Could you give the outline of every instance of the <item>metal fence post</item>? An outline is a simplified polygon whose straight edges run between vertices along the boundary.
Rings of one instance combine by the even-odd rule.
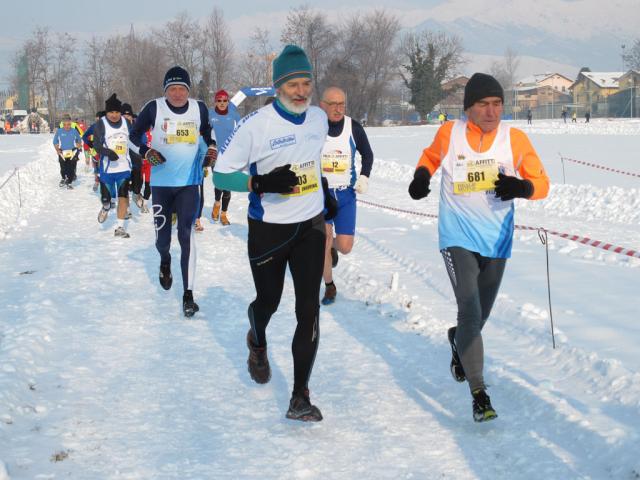
[[[19,200],[19,206],[20,210],[22,208],[21,195],[21,184],[19,170],[16,166],[16,171],[18,182]]]

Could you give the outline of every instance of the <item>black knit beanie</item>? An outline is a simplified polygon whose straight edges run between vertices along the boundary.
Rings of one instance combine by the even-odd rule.
[[[482,73],[474,73],[465,86],[464,95],[463,109],[466,110],[479,100],[488,97],[498,97],[504,101],[504,92],[502,87],[494,77],[490,75]]]
[[[189,73],[183,68],[179,66],[174,66],[167,71],[165,75],[163,85],[165,92],[169,86],[174,85],[181,85],[185,87],[190,90],[191,83]]]
[[[121,101],[117,98],[115,93],[113,93],[105,102],[105,111],[107,112],[111,112],[115,111],[120,112],[121,110],[122,105]]]
[[[121,114],[125,115],[127,114],[133,116],[133,111],[131,105],[127,103],[123,103],[121,109]]]

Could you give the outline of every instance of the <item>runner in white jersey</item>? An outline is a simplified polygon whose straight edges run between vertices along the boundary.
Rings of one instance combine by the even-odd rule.
[[[328,128],[326,115],[320,108],[310,106],[312,89],[311,66],[303,49],[289,44],[273,62],[273,78],[278,97],[274,103],[260,109],[243,119],[234,133],[221,148],[221,155],[214,168],[214,183],[223,190],[250,191],[248,249],[257,298],[249,305],[248,314],[251,327],[246,335],[249,350],[248,367],[251,377],[258,383],[267,383],[271,375],[267,354],[266,326],[280,303],[287,264],[292,276],[296,298],[296,313],[297,325],[293,340],[294,383],[287,418],[306,421],[318,421],[323,419],[319,409],[310,402],[308,385],[319,342],[319,292],[324,260],[325,229],[324,224],[325,202],[330,215],[335,214],[335,201],[329,196],[326,181],[321,175],[321,154]]]
[[[525,133],[501,122],[504,93],[499,83],[490,75],[475,73],[465,87],[464,106],[467,119],[444,123],[438,131],[431,146],[424,150],[409,188],[410,196],[416,200],[428,196],[430,179],[438,168],[442,170],[438,222],[440,247],[457,302],[457,326],[449,328],[448,335],[452,350],[451,373],[458,382],[467,381],[472,395],[473,419],[479,422],[494,419],[497,415],[486,392],[483,374],[484,347],[481,333],[496,298],[507,261],[511,254],[514,225],[514,198],[533,199],[545,198],[549,189],[549,180],[541,162]]]
[[[131,160],[129,154],[128,141],[130,126],[129,121],[121,116],[121,102],[114,94],[106,100],[105,116],[96,123],[94,131],[94,139],[93,143],[99,159],[99,168],[100,186],[102,207],[98,215],[98,220],[101,224],[106,220],[113,198],[118,198],[117,213],[117,227],[114,233],[115,237],[129,238],[129,234],[126,230],[126,216],[129,204],[129,197],[131,169]]]
[[[168,69],[164,79],[165,96],[148,102],[141,111],[131,131],[132,150],[136,151],[152,165],[151,186],[154,220],[156,229],[156,247],[160,255],[159,283],[167,291],[172,285],[170,245],[172,225],[171,218],[174,212],[177,217],[177,230],[181,251],[180,261],[183,284],[183,312],[186,317],[192,317],[199,309],[193,298],[196,259],[194,225],[199,209],[199,186],[202,181],[203,167],[208,166],[216,159],[217,152],[208,120],[208,112],[205,103],[188,98],[191,83],[189,74],[183,67],[176,66]],[[151,145],[147,146],[142,140],[144,133],[151,131]]]
[[[338,212],[334,219],[326,221],[327,237],[326,241],[324,270],[325,292],[322,302],[323,305],[330,305],[335,301],[337,289],[333,280],[332,269],[338,263],[338,253],[349,254],[354,244],[356,217],[356,193],[363,194],[367,191],[369,178],[373,162],[373,154],[363,127],[350,117],[345,115],[346,95],[342,89],[335,87],[329,87],[323,93],[320,105],[328,117],[329,130],[322,153],[322,172],[327,178],[331,195],[336,198],[338,205]],[[361,165],[359,176],[356,169],[356,151],[361,155]],[[336,235],[334,240],[334,230]]]

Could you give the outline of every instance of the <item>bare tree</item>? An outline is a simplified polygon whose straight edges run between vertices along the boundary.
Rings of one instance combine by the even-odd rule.
[[[241,56],[238,75],[241,85],[248,86],[267,86],[272,84],[272,62],[276,55],[269,37],[269,31],[258,27],[251,36],[251,41],[247,51]],[[246,113],[251,110],[257,108],[260,97],[248,98],[243,104]]]
[[[205,29],[205,38],[204,47],[202,51],[203,58],[202,63],[204,65],[203,80],[204,85],[215,90],[229,87],[233,70],[233,59],[234,45],[229,32],[229,28],[224,18],[224,11],[218,7],[214,7],[206,22]]]
[[[100,39],[94,36],[87,46],[85,52],[85,65],[83,78],[85,83],[84,91],[86,95],[86,103],[95,111],[101,110],[104,105],[105,98],[108,94],[107,89],[109,82],[109,71],[107,63],[107,53],[111,51],[108,47],[108,42]]]
[[[636,39],[633,45],[626,54],[623,55],[623,60],[625,64],[627,69],[640,70],[640,38]]]
[[[131,104],[134,109],[139,109],[149,100],[162,94],[162,79],[168,67],[168,61],[162,54],[162,46],[157,44],[152,37],[141,37],[136,35],[132,28],[128,36],[115,36],[108,39],[109,53],[105,60],[108,66],[110,75],[107,95],[113,92],[118,93],[119,97]]]
[[[74,39],[67,34],[57,34],[53,39],[47,27],[37,27],[30,38],[23,45],[22,54],[26,60],[30,77],[32,81],[33,94],[32,98],[39,94],[45,96],[47,103],[49,124],[54,125],[57,118],[58,107],[68,108],[72,90],[71,82],[75,67],[75,59],[72,48],[75,43]]]
[[[517,80],[517,73],[520,62],[520,58],[516,52],[510,48],[507,48],[503,58],[501,61],[494,61],[491,65],[489,73],[496,78],[505,90],[513,90]]]
[[[426,118],[436,104],[442,100],[445,94],[442,88],[442,83],[456,75],[460,67],[464,63],[462,43],[458,36],[450,36],[443,32],[432,32],[426,30],[420,33],[410,33],[405,35],[402,40],[401,51],[408,62],[401,67],[405,73],[400,72],[405,84],[411,93],[410,103],[413,104],[422,117]]]
[[[305,51],[313,68],[312,78],[317,92],[320,88],[320,73],[325,70],[333,55],[335,43],[335,32],[333,27],[328,24],[326,13],[315,11],[306,6],[296,8],[292,8],[287,16],[287,22],[281,35],[281,43],[286,44],[294,44],[302,47]]]
[[[54,98],[54,103],[59,103],[64,110],[69,111],[75,107],[72,103],[77,90],[76,79],[76,72],[77,64],[73,47],[76,43],[74,38],[67,33],[58,33],[52,49],[51,78],[52,87]]]
[[[368,117],[369,124],[378,121],[378,111],[385,92],[397,71],[399,58],[396,45],[396,40],[400,26],[398,17],[383,10],[377,10],[364,15],[360,11],[345,20],[337,33],[337,52],[327,68],[325,77],[322,82],[323,85],[334,84],[342,87],[347,92],[349,113],[356,118]]]
[[[153,30],[153,35],[155,39],[163,48],[167,62],[173,65],[179,65],[186,69],[190,74],[192,86],[192,95],[197,97],[202,87],[201,80],[204,67],[202,63],[203,59],[202,51],[204,47],[205,39],[202,29],[197,22],[191,19],[186,12],[181,12],[172,20],[166,23],[162,28]]]

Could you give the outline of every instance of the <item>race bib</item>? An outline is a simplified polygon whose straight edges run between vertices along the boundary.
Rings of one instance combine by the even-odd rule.
[[[182,143],[191,144],[195,144],[197,140],[197,131],[195,122],[191,121],[167,121],[166,138],[166,144],[177,144]]]
[[[319,190],[319,179],[317,173],[315,162],[314,160],[302,163],[291,165],[291,170],[296,174],[298,181],[298,185],[296,185],[291,193],[281,194],[286,197],[305,195]]]
[[[453,194],[468,194],[468,193],[494,190],[495,186],[494,184],[498,177],[499,169],[498,162],[494,159],[467,160],[458,158],[454,161],[453,174]]]
[[[116,141],[113,146],[113,148],[114,152],[120,156],[125,156],[127,151],[127,141]]]
[[[345,172],[349,169],[350,165],[350,159],[349,155],[340,153],[326,153],[322,155],[322,171],[325,173],[330,173],[341,174]]]

